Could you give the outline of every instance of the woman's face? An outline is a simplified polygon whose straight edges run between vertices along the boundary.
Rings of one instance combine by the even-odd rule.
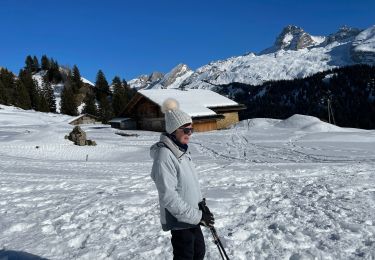
[[[192,124],[187,124],[183,126],[182,126],[175,131],[175,135],[177,140],[178,141],[182,144],[188,144],[190,137],[192,133],[192,131],[191,131],[187,134],[184,133],[184,127],[185,129],[187,128],[192,130]]]

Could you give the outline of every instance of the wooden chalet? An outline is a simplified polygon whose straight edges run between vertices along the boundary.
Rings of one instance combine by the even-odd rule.
[[[247,108],[215,92],[209,90],[195,89],[182,90],[176,89],[157,89],[155,90],[139,90],[125,108],[123,116],[129,117],[135,120],[138,129],[143,130],[158,131],[160,132],[165,131],[165,124],[164,115],[161,111],[161,107],[164,101],[168,98],[173,98],[178,101],[181,109],[192,117],[195,131],[202,132],[227,128],[231,125],[239,121],[238,111]]]

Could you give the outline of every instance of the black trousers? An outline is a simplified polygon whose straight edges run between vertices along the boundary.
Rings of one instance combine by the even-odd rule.
[[[200,226],[195,227],[187,229],[177,230],[171,230],[172,237],[171,239],[173,250],[174,260],[203,260],[205,253],[205,244],[203,235]]]

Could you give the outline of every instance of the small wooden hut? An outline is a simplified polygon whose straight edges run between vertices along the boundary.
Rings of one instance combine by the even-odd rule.
[[[85,113],[87,114],[82,114],[73,119],[69,122],[69,124],[74,125],[87,124],[91,124],[100,123],[100,121],[98,117]]]

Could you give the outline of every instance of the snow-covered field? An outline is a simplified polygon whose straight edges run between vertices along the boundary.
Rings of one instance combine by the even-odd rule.
[[[231,259],[375,259],[375,131],[341,128],[324,123],[315,118],[296,115],[286,120],[256,119],[241,122],[238,126],[228,130],[194,134],[190,147],[199,173],[202,190],[208,204],[215,215],[217,230]],[[139,137],[125,137],[115,134],[116,130],[104,125],[83,125],[89,139],[95,140],[98,145],[94,147],[77,147],[63,137],[73,128],[67,123],[72,117],[53,114],[46,114],[1,106],[0,119],[0,259],[7,254],[20,255],[30,254],[50,259],[172,259],[170,240],[170,234],[160,230],[157,192],[149,175],[152,163],[149,154],[149,147],[159,139],[159,133],[143,131],[125,131],[139,133]],[[209,231],[205,230],[207,259],[220,259],[217,248],[212,241]]]

